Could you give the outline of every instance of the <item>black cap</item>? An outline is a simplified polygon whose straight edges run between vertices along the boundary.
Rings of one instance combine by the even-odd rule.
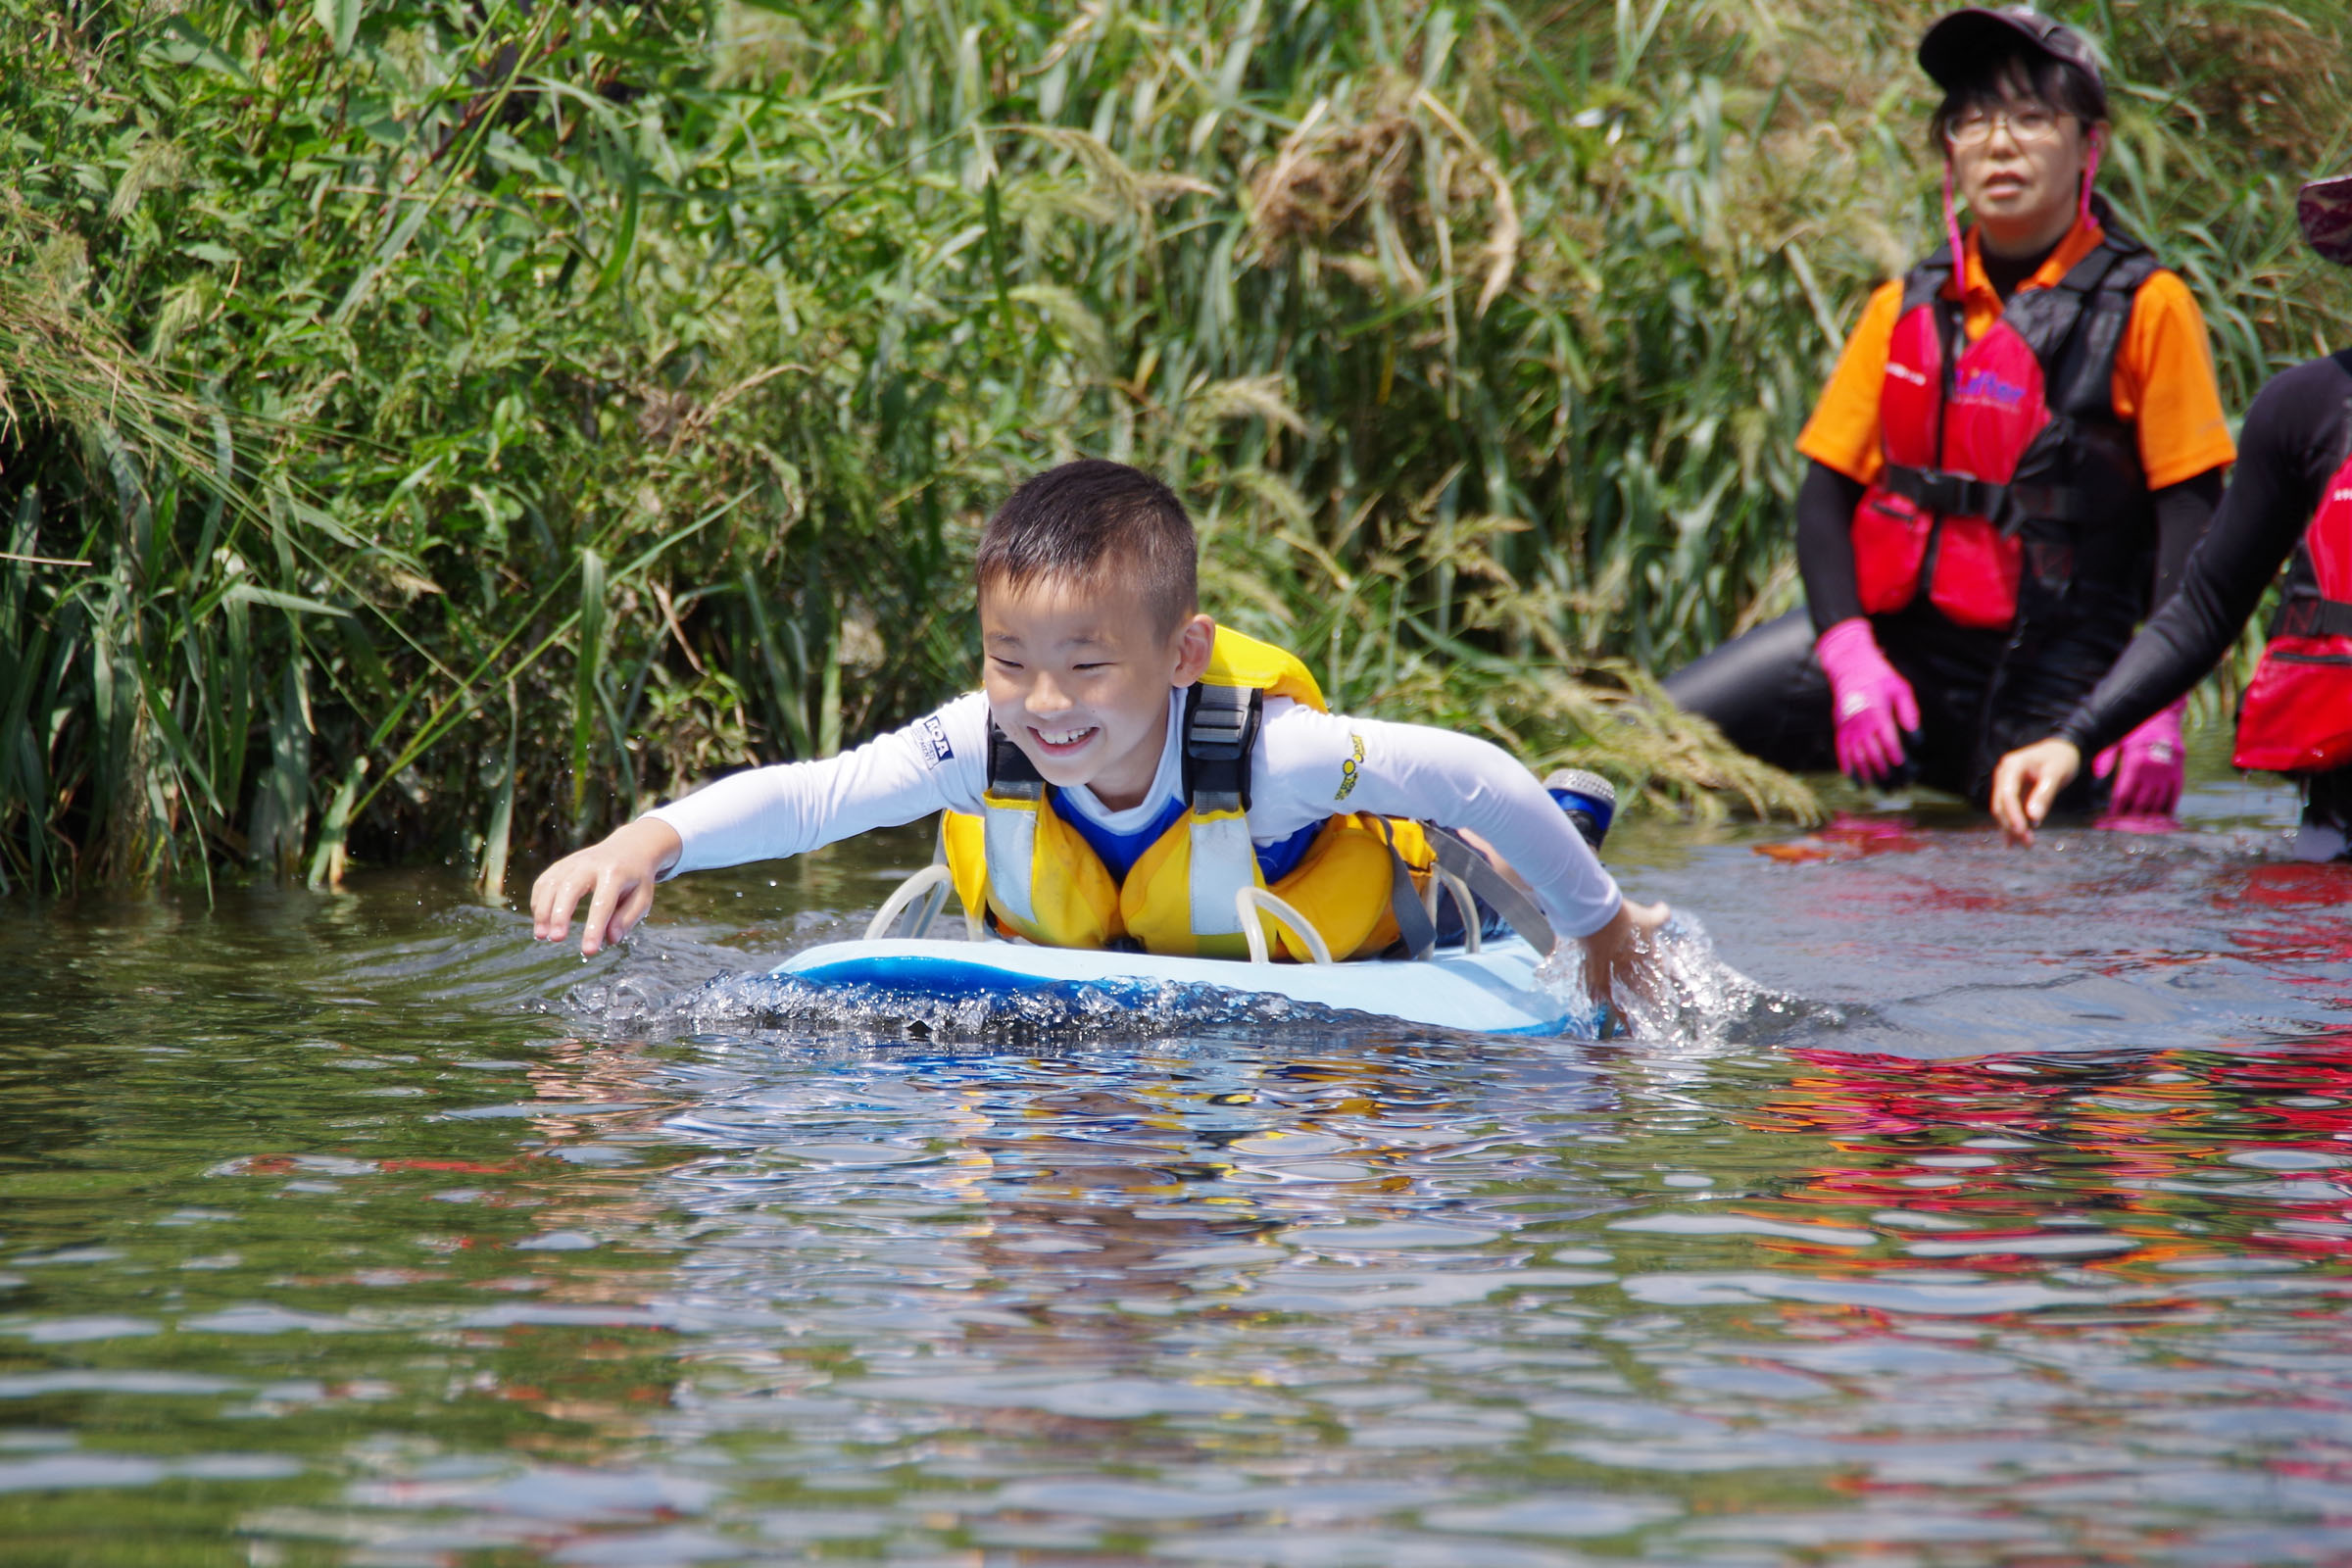
[[[2079,72],[2088,82],[2103,119],[2106,101],[2103,78],[2089,43],[2073,29],[2024,5],[1998,8],[1973,7],[1954,12],[1937,21],[1923,37],[1917,54],[1921,66],[1934,80],[1948,91],[1967,76],[1970,67],[1990,53],[2017,48],[2021,44]]]

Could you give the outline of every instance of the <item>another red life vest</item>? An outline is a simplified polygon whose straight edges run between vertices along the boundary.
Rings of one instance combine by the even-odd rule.
[[[1893,331],[1880,405],[1885,468],[1853,512],[1851,529],[1862,607],[1873,615],[1902,611],[1921,597],[1958,626],[2005,629],[2026,618],[2050,619],[2085,565],[2111,578],[2144,556],[2150,531],[2146,484],[2130,428],[2113,408],[2115,361],[2136,291],[2158,268],[2143,246],[2112,230],[2055,286],[2014,292],[1996,323],[1954,357],[1947,346],[1961,343],[1961,303],[1945,293],[1954,270],[1947,247],[1906,276],[1902,310]],[[2146,582],[2105,584],[2146,595]]]
[[[2352,764],[2352,455],[2322,488],[2321,502],[2292,558],[2282,599],[2264,653],[2240,707],[2233,762],[2241,768],[2302,773],[2327,771]]]

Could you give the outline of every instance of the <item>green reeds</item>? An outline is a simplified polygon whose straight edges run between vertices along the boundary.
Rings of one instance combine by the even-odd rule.
[[[571,751],[573,842],[582,842],[586,837],[588,793],[591,781],[591,744],[610,706],[604,683],[604,657],[611,619],[604,560],[595,549],[582,550],[578,562],[579,615],[574,662],[576,670],[572,707]]]
[[[968,552],[980,519],[1018,476],[1081,452],[1144,463],[1179,484],[1203,526],[1210,609],[1306,653],[1341,704],[1483,729],[1540,765],[1571,757],[1620,771],[1653,804],[1806,812],[1808,794],[1648,702],[1648,678],[1790,602],[1791,440],[1863,292],[1935,237],[1913,5],[1144,3],[1082,9],[974,3],[533,7],[388,0],[268,9],[213,0],[77,8],[0,0],[0,119],[22,165],[0,222],[0,875],[33,888],[246,865],[332,884],[347,858],[462,860],[498,896],[508,859],[560,849],[719,768],[836,750],[970,680]],[[2115,54],[2121,119],[2112,188],[2201,292],[2235,397],[2276,365],[2352,337],[2352,294],[2294,248],[2281,193],[2297,174],[2340,158],[2341,24],[2324,6],[2076,6]],[[2216,67],[2233,49],[2277,58],[2269,98]]]

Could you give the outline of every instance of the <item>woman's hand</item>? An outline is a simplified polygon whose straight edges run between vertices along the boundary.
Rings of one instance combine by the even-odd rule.
[[[1655,1004],[1658,999],[1653,933],[1664,924],[1670,912],[1665,905],[1641,905],[1627,899],[1607,924],[1583,939],[1586,990],[1596,1003],[1614,1005],[1620,987]]]
[[[684,847],[676,831],[657,818],[645,817],[621,827],[600,843],[566,857],[544,871],[533,885],[531,900],[535,940],[565,941],[573,909],[583,896],[591,897],[579,948],[584,958],[624,938],[653,906],[655,886],[662,872],[676,862]]]
[[[2010,843],[2021,846],[2031,846],[2034,828],[2042,821],[2055,798],[2082,770],[2082,753],[2074,744],[2056,737],[2009,752],[1996,766],[1991,789],[1991,808]]]
[[[1907,756],[1906,735],[1917,735],[1922,720],[1912,686],[1885,660],[1867,618],[1856,616],[1837,624],[1817,638],[1816,655],[1832,687],[1836,755],[1840,770],[1863,786],[1883,787],[1903,771]]]

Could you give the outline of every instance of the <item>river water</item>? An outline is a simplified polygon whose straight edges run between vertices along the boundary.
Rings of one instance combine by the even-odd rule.
[[[2167,838],[2070,830],[2017,855],[1960,816],[1884,810],[1817,834],[1628,826],[1611,852],[1630,887],[1691,910],[1753,985],[1698,984],[1669,1038],[1600,1045],[1454,1036],[1348,1017],[1085,1018],[922,1031],[876,1013],[826,1019],[742,977],[786,950],[846,933],[927,846],[912,833],[674,886],[646,938],[594,964],[527,945],[523,920],[430,873],[366,873],[350,889],[0,906],[0,1562],[22,1564],[1239,1564],[1297,1565],[2320,1563],[2352,1560],[2352,870],[2285,863],[2283,793],[2214,777]]]

